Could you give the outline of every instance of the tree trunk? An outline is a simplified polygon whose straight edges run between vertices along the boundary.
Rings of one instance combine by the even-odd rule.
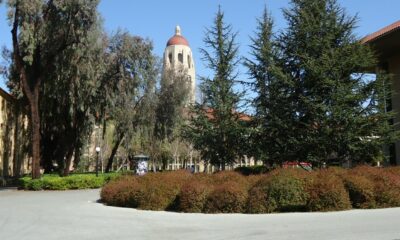
[[[107,173],[109,172],[112,166],[113,162],[113,160],[116,154],[120,144],[122,141],[124,137],[124,134],[121,134],[119,138],[118,137],[117,141],[112,149],[112,151],[108,160],[107,165],[105,171]]]
[[[39,96],[39,89],[38,91],[39,86],[37,85],[34,87],[36,88],[33,93],[30,99],[34,100],[30,102],[31,120],[32,142],[32,179],[36,179],[40,178],[40,125],[39,104],[39,100],[38,102]]]
[[[74,150],[74,147],[70,147],[70,149],[68,151],[66,156],[63,174],[64,177],[69,175],[70,171],[71,164],[72,162],[72,158]]]

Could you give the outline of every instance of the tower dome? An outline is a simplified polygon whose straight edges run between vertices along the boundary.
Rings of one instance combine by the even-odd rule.
[[[176,26],[175,33],[175,35],[169,39],[167,43],[167,47],[173,45],[184,45],[189,47],[189,44],[187,40],[181,35],[181,31],[179,26]]]

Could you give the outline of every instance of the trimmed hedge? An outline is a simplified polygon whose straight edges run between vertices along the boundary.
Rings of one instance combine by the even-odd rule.
[[[400,175],[398,169],[390,168],[375,168],[362,166],[350,170],[335,168],[307,172],[300,169],[280,169],[272,171],[267,174],[245,176],[233,171],[227,171],[214,174],[191,174],[186,171],[182,171],[159,173],[150,173],[141,177],[137,176],[121,177],[111,181],[102,188],[101,195],[102,202],[108,205],[153,210],[165,210],[182,212],[213,213],[262,213],[300,211],[334,211],[355,208],[393,207],[400,206]]]
[[[308,194],[305,190],[305,180],[297,173],[303,170],[282,170],[274,172],[268,177],[259,181],[255,186],[255,188],[259,188],[263,194],[265,201],[262,202],[264,208],[263,212],[279,212],[300,211],[304,210],[308,198]],[[257,193],[257,189],[253,191]]]
[[[100,188],[106,183],[113,179],[117,178],[121,174],[113,173],[108,174],[102,174],[97,177],[93,174],[75,174],[65,177],[61,177],[57,175],[45,175],[39,179],[33,179],[30,177],[24,177],[19,179],[19,184],[22,189],[27,190],[39,191],[40,190],[56,190],[89,189]]]
[[[351,204],[349,194],[346,190],[344,186],[343,181],[337,175],[333,174],[329,174],[329,172],[322,170],[314,174],[313,174],[307,186],[307,191],[309,195],[309,198],[306,205],[306,209],[309,211],[333,211],[351,209]]]

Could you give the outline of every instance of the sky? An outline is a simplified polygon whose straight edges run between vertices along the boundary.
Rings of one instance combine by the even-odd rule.
[[[234,31],[238,32],[237,42],[239,46],[240,55],[246,57],[248,56],[250,42],[249,37],[253,35],[256,27],[256,18],[261,15],[265,5],[272,15],[275,22],[275,32],[284,30],[286,23],[281,9],[289,7],[289,0],[188,0],[100,0],[99,11],[103,18],[105,31],[112,33],[118,29],[127,30],[132,34],[148,38],[153,41],[155,55],[162,56],[168,39],[173,36],[176,25],[180,25],[184,37],[188,40],[193,53],[197,76],[210,76],[210,72],[206,68],[201,60],[199,49],[204,47],[203,41],[205,28],[211,26],[219,5],[225,13],[225,21],[232,25]],[[362,37],[394,22],[400,20],[400,0],[339,0],[340,5],[345,8],[348,14],[352,16],[357,14],[359,19],[358,26],[354,33],[358,36]],[[10,29],[6,17],[6,7],[4,3],[0,7],[0,47],[11,47],[11,38]],[[239,67],[240,77],[247,78],[245,67]],[[0,87],[5,88],[4,79],[0,78]],[[4,63],[0,58],[0,64]]]

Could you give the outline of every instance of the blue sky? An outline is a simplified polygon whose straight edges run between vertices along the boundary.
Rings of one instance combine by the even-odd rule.
[[[200,0],[196,1],[184,0],[101,0],[99,10],[102,15],[106,31],[111,33],[120,28],[128,31],[132,34],[150,38],[154,44],[155,55],[162,56],[167,40],[173,35],[175,26],[180,25],[182,30],[182,34],[187,38],[194,54],[197,73],[199,75],[206,76],[210,74],[201,61],[199,49],[204,46],[202,40],[204,36],[205,28],[211,25],[219,4],[225,13],[227,23],[232,24],[234,30],[240,32],[237,39],[240,46],[240,54],[245,57],[249,50],[249,36],[253,35],[256,24],[255,18],[261,15],[265,4],[274,17],[276,31],[284,29],[286,23],[283,18],[281,9],[289,6],[289,0]],[[350,15],[358,14],[359,18],[358,27],[355,32],[358,36],[362,37],[396,21],[400,19],[400,0],[338,0]],[[6,10],[4,2],[0,8],[0,46],[11,46],[10,28],[6,19]],[[241,77],[245,78],[246,69],[240,67]],[[0,87],[4,87],[4,79],[0,78]]]

